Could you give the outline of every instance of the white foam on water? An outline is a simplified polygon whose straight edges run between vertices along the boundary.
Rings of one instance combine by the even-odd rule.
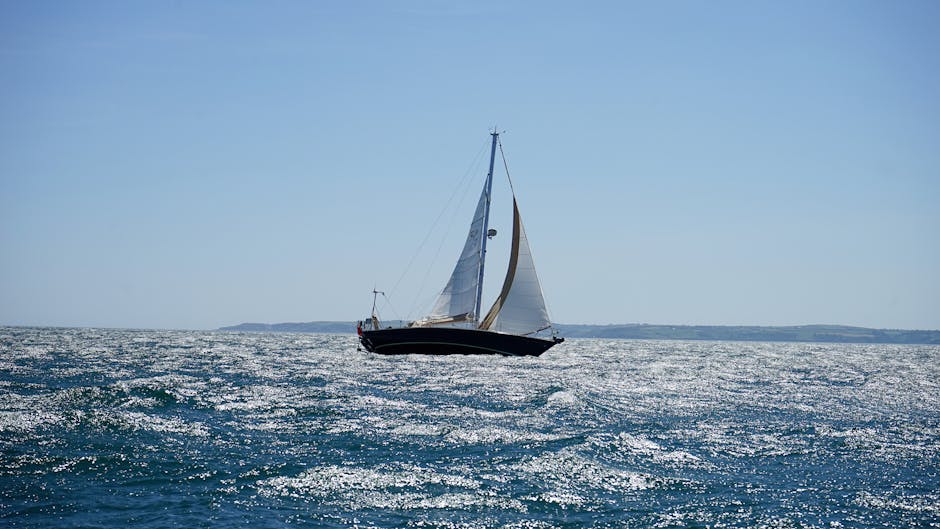
[[[458,475],[443,474],[429,469],[415,466],[396,469],[385,467],[369,468],[350,466],[327,465],[308,470],[298,476],[269,478],[258,483],[258,487],[281,494],[301,493],[308,496],[338,493],[354,490],[381,490],[391,488],[417,488],[429,485],[442,485],[472,489],[477,489],[481,485],[477,481]]]
[[[651,461],[655,463],[677,467],[700,468],[704,469],[713,468],[713,465],[699,457],[683,450],[668,450],[659,444],[644,437],[625,432],[621,432],[615,435],[607,434],[594,435],[588,438],[587,443],[591,450],[613,451],[614,456],[623,459],[632,456]]]
[[[397,466],[384,465],[372,468],[349,466],[328,465],[311,469],[296,476],[280,476],[258,481],[255,486],[259,494],[270,497],[286,497],[319,501],[340,505],[349,510],[374,509],[413,510],[440,509],[445,510],[476,508],[494,508],[525,512],[526,506],[519,500],[502,496],[492,491],[482,489],[479,481],[462,475],[435,471],[424,467],[403,465]],[[433,492],[427,489],[444,487],[448,491],[440,493]]]
[[[98,458],[94,456],[81,456],[83,457],[74,458],[54,466],[50,469],[54,473],[69,472],[73,471],[76,466],[81,463],[95,464],[98,460]]]
[[[549,405],[565,407],[574,407],[580,405],[580,400],[574,392],[570,391],[557,391],[548,396],[547,401]]]
[[[177,417],[163,417],[139,412],[123,411],[116,414],[114,418],[125,427],[136,430],[147,430],[159,433],[180,434],[197,437],[205,437],[209,435],[209,429],[203,424],[196,422],[189,422]]]
[[[152,397],[145,398],[134,396],[129,396],[124,401],[119,404],[120,407],[125,408],[157,408],[163,404],[157,399]]]
[[[855,503],[863,507],[882,510],[899,511],[914,513],[923,513],[940,516],[940,491],[934,491],[930,493],[917,495],[903,494],[875,494],[864,491],[858,493],[855,498]]]
[[[399,399],[385,398],[372,395],[354,395],[351,400],[352,405],[365,409],[390,409],[395,410],[418,411],[427,407],[423,404],[411,401]]]
[[[288,407],[292,409],[295,404],[295,392],[285,387],[266,385],[252,385],[239,387],[228,392],[215,394],[209,399],[215,409],[221,411],[230,411],[251,412],[256,411],[275,412],[279,408]]]
[[[504,444],[522,442],[547,442],[562,439],[563,435],[533,431],[517,430],[500,427],[488,426],[490,427],[466,428],[455,428],[444,434],[447,441],[454,444],[463,445],[488,444]]]
[[[55,412],[38,410],[18,410],[14,411],[0,410],[0,433],[22,433],[33,432],[41,428],[55,426],[65,422],[64,417],[60,414]]]
[[[395,436],[400,436],[409,437],[413,436],[426,437],[441,437],[448,434],[451,430],[452,426],[446,424],[434,423],[414,423],[406,422],[394,426],[389,429],[388,433]]]
[[[199,401],[205,395],[210,393],[208,386],[204,380],[193,376],[178,374],[167,374],[149,377],[143,377],[121,380],[114,383],[114,387],[126,393],[130,393],[136,390],[146,389],[152,391],[162,391],[178,401],[193,400]]]
[[[671,480],[637,472],[628,471],[612,467],[580,454],[572,448],[566,448],[556,452],[549,452],[514,465],[513,469],[534,482],[549,483],[557,490],[566,491],[579,491],[600,490],[620,493],[643,490],[665,486]]]
[[[566,508],[575,507],[584,508],[584,510],[595,510],[592,506],[595,501],[586,497],[567,491],[555,490],[552,490],[524,498],[530,501],[537,502],[554,504]]]

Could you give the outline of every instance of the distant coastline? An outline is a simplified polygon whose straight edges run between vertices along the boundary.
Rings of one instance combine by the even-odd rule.
[[[701,326],[679,325],[623,324],[608,325],[556,324],[559,334],[567,338],[661,339],[666,340],[758,341],[846,343],[914,344],[940,345],[940,330],[915,330],[881,329],[836,325],[768,326]],[[355,333],[354,322],[317,321],[292,323],[245,323],[220,328],[219,331],[250,332],[333,333]]]

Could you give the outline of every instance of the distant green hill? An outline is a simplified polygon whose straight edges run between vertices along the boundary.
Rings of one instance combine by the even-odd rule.
[[[936,344],[940,344],[940,331],[876,329],[835,325],[814,325],[773,327],[757,326],[679,326],[638,324],[616,325],[570,325],[558,324],[561,335],[573,337],[698,340],[760,341],[857,343]]]
[[[569,338],[598,338],[745,341],[820,342],[839,343],[933,344],[940,344],[940,330],[908,330],[878,329],[833,325],[812,325],[775,327],[753,326],[690,326],[634,324],[598,325],[555,324],[560,335]],[[257,332],[334,333],[355,333],[355,322],[304,322],[300,323],[245,323],[218,329],[224,331]],[[400,322],[385,322],[397,326]]]

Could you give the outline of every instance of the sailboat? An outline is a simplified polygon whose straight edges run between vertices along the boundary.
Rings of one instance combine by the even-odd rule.
[[[449,280],[428,315],[401,327],[382,328],[375,310],[375,297],[371,318],[357,325],[360,342],[368,351],[381,354],[497,354],[511,356],[538,356],[565,339],[556,335],[550,320],[513,190],[513,229],[509,265],[499,294],[486,314],[481,313],[487,239],[496,233],[489,226],[493,173],[499,133],[494,130],[490,152],[489,168],[464,247]],[[552,335],[547,338],[535,335],[549,330]]]

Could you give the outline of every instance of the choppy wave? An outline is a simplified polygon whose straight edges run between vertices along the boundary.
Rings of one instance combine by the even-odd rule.
[[[0,520],[13,527],[138,526],[524,527],[940,527],[940,348],[933,346],[570,340],[539,358],[380,356],[358,351],[352,336],[70,329],[0,328]]]

